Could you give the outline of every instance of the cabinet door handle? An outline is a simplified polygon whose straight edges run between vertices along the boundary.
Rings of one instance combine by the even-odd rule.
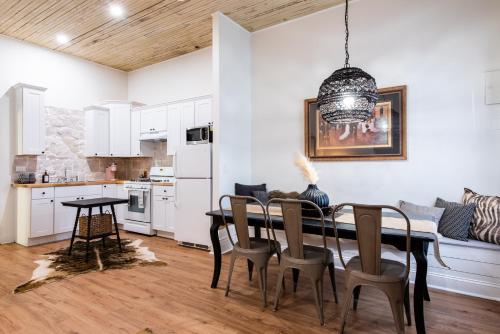
[[[42,192],[42,195],[45,195],[46,193],[47,192]]]
[[[95,153],[95,156],[99,155],[97,154],[99,153]]]
[[[55,202],[53,201],[55,200],[50,200],[51,203]]]

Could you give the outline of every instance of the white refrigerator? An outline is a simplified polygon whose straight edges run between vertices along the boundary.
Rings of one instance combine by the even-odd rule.
[[[174,166],[174,170],[176,181],[176,191],[175,204],[176,208],[175,217],[175,240],[187,245],[203,248],[207,248],[211,245],[210,234],[210,219],[205,213],[212,210],[212,143],[209,144],[187,145],[182,145],[178,149],[175,157]]]

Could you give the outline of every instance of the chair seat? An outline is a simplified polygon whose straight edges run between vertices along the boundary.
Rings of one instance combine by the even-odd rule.
[[[367,274],[362,272],[361,261],[360,257],[357,256],[350,259],[346,266],[346,270],[351,272],[351,274],[366,279],[371,280],[375,282],[384,282],[403,281],[405,278],[405,272],[406,268],[405,264],[397,261],[386,259],[381,259],[380,276],[376,275]]]
[[[291,257],[289,248],[286,248],[282,253],[283,258],[285,258],[287,262],[301,265],[302,264],[324,264],[326,265],[333,262],[333,253],[330,249],[326,249],[326,253],[324,248],[310,245],[303,245],[304,254],[304,258],[302,259]]]
[[[256,238],[249,238],[250,240],[250,248],[243,248],[241,247],[239,242],[234,243],[234,249],[241,253],[265,253],[269,252],[269,246],[268,239]],[[275,242],[271,241],[271,254],[272,254],[276,253],[278,249],[281,249],[281,244],[277,241]]]

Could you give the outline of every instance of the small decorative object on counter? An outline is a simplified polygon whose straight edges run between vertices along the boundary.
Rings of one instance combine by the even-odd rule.
[[[50,178],[47,170],[45,170],[44,174],[42,176],[42,183],[49,183]]]
[[[295,162],[296,166],[300,169],[304,176],[306,180],[310,183],[305,191],[299,195],[298,199],[311,201],[320,207],[326,215],[329,211],[329,198],[327,194],[320,190],[318,188],[316,184],[319,179],[317,172],[308,158],[301,154],[297,154]],[[317,210],[311,210],[314,208],[307,207],[303,207],[303,215],[308,216],[310,211],[312,213]]]
[[[36,178],[35,173],[19,172],[17,173],[16,174],[16,178],[15,183],[18,184],[32,184],[36,183]]]
[[[111,165],[106,168],[106,180],[116,180],[117,163],[112,163]]]

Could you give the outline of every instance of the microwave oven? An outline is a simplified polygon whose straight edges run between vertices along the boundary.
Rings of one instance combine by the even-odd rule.
[[[212,132],[212,127],[211,125],[207,125],[205,126],[190,128],[186,129],[186,144],[189,145],[205,144],[212,143],[213,139]]]

